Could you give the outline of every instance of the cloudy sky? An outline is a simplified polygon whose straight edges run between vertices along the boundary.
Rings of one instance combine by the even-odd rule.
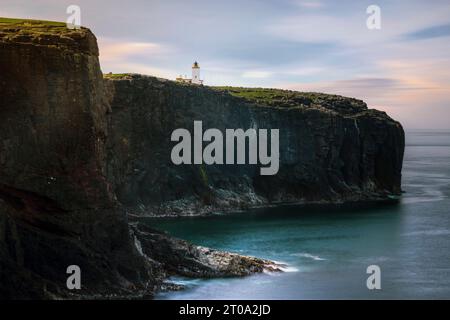
[[[0,16],[66,21],[66,7],[72,3],[81,6],[81,25],[91,28],[99,40],[101,65],[103,72],[136,72],[173,79],[180,74],[189,76],[191,63],[198,59],[206,85],[227,85],[280,88],[335,93],[363,99],[372,107],[387,111],[389,115],[402,122],[407,129],[421,128],[450,129],[450,0],[339,0],[240,0],[146,0],[110,1],[78,0],[0,0]],[[367,7],[373,3],[381,8],[381,30],[370,30],[366,27]]]

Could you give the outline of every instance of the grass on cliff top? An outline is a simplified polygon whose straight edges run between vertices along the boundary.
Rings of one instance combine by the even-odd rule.
[[[347,113],[352,113],[363,110],[367,108],[366,104],[362,101],[357,99],[345,97],[337,95],[313,92],[304,92],[270,88],[251,88],[222,86],[218,86],[216,87],[209,87],[214,90],[223,92],[227,92],[233,96],[244,99],[251,103],[273,107],[282,108],[322,107],[330,110],[339,111]]]
[[[40,26],[46,26],[65,27],[67,23],[52,21],[42,20],[24,19],[16,18],[12,18],[0,17],[0,24],[6,25],[11,24],[19,25]]]
[[[66,23],[53,21],[0,17],[0,41],[26,43],[32,43],[40,45],[53,46],[69,49],[85,50],[79,48],[78,40],[82,38],[87,29],[86,28],[76,29],[72,29],[68,28]]]
[[[322,99],[327,99],[330,95],[310,92],[302,92],[287,90],[267,88],[249,88],[239,87],[221,86],[219,87],[211,87],[212,89],[220,91],[225,91],[236,97],[243,98],[251,102],[259,104],[264,104],[269,106],[286,107],[292,107],[304,105],[310,105],[317,102]]]
[[[34,35],[49,34],[60,35],[68,33],[78,32],[78,29],[71,29],[67,28],[67,24],[64,22],[41,20],[24,19],[16,18],[10,18],[0,17],[0,30],[7,32],[4,34],[17,34],[15,35],[23,34]]]
[[[131,75],[128,73],[105,73],[107,74],[103,74],[104,78],[113,79],[120,79],[129,77]]]

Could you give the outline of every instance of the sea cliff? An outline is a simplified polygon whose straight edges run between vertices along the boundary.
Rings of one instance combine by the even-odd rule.
[[[404,133],[401,125],[383,112],[368,108],[363,101],[346,97],[316,93],[305,93],[273,89],[194,86],[182,84],[158,78],[132,74],[128,75],[107,76],[106,82],[112,97],[107,148],[109,152],[107,173],[119,201],[135,213],[149,216],[198,215],[214,212],[235,211],[284,203],[311,204],[382,201],[401,194],[401,174],[404,145]],[[172,163],[170,150],[175,143],[170,141],[171,133],[178,128],[185,128],[193,132],[193,121],[202,121],[203,128],[216,128],[223,132],[227,129],[241,128],[245,130],[250,128],[279,129],[279,172],[275,175],[261,176],[258,165],[176,165]]]
[[[140,75],[103,76],[100,69],[96,38],[88,29],[70,30],[60,23],[2,19],[0,27],[0,298],[39,298],[135,298],[152,297],[169,275],[178,274],[196,277],[234,276],[277,269],[269,261],[198,247],[140,224],[135,215],[187,215],[236,210],[287,202],[334,202],[376,200],[399,194],[403,148],[403,131],[400,124],[381,112],[369,110],[362,101],[335,96],[270,91],[274,96],[248,94],[247,89],[199,87]],[[259,127],[280,129],[280,171],[275,177],[257,176],[255,166],[175,166],[170,161],[170,133],[177,127],[190,128],[194,120],[202,120],[206,126],[221,129]],[[68,265],[78,265],[82,271],[82,290],[68,290],[66,286]]]

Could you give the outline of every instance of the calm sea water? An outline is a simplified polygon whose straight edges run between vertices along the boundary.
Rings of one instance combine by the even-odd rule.
[[[274,260],[288,264],[286,272],[256,275],[244,278],[201,280],[178,278],[171,279],[187,285],[187,289],[179,292],[161,293],[156,298],[163,299],[370,299],[450,298],[450,131],[407,131],[407,143],[403,174],[403,188],[405,192],[400,204],[366,209],[315,210],[307,209],[283,208],[225,216],[148,221],[153,225],[168,231],[173,235],[190,241],[196,244]],[[366,286],[366,267],[373,264],[381,266],[381,290],[368,290]]]

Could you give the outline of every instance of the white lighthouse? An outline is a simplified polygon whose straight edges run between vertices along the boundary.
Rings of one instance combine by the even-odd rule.
[[[192,66],[192,77],[191,79],[184,77],[181,75],[176,78],[176,81],[186,83],[194,84],[199,85],[203,85],[203,80],[200,79],[200,67],[197,61],[195,61]]]
[[[200,67],[197,61],[195,61],[192,67],[192,82],[193,84],[197,84],[201,85],[203,82],[204,81],[200,80]]]

